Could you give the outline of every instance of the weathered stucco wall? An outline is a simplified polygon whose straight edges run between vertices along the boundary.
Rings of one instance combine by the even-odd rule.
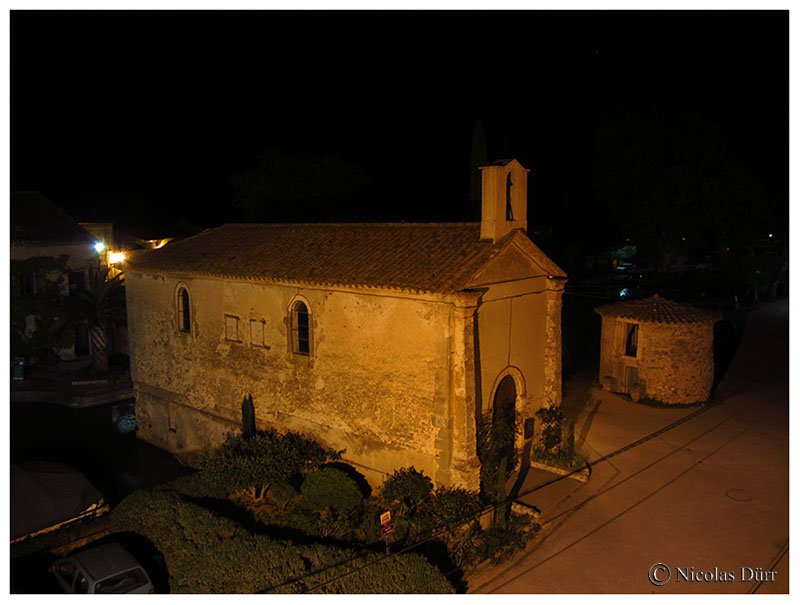
[[[474,423],[465,412],[467,399],[474,397],[469,380],[471,312],[446,302],[348,292],[185,277],[151,276],[129,272],[126,277],[133,379],[135,384],[141,437],[173,451],[190,450],[221,441],[226,431],[239,429],[242,397],[252,393],[258,423],[307,433],[337,448],[346,449],[345,458],[355,463],[374,482],[397,467],[413,465],[440,482],[477,486],[477,468],[474,458]],[[311,312],[311,355],[307,357],[290,352],[289,308],[299,294]],[[178,331],[176,301],[179,284],[188,288],[191,299],[191,334]],[[237,341],[231,340],[231,324],[238,323]]]
[[[637,367],[639,380],[643,388],[642,395],[665,403],[684,404],[706,401],[710,396],[714,376],[713,353],[713,322],[677,324],[641,322],[607,317],[603,317],[599,374],[605,388],[619,392],[629,392],[626,386],[626,367]],[[624,355],[625,347],[626,324],[639,324],[637,355],[635,359]]]
[[[550,405],[561,405],[561,297],[563,290],[544,276],[489,286],[478,312],[479,355],[481,408],[485,414],[492,409],[495,390],[504,376],[513,375],[517,386],[517,398],[516,409],[522,423],[534,420],[537,409]],[[521,435],[517,446],[521,445],[525,438]]]

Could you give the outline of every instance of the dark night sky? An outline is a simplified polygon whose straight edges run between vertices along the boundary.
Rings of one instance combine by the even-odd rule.
[[[336,153],[364,170],[373,180],[362,219],[457,220],[466,196],[472,130],[477,116],[486,130],[490,158],[515,157],[531,170],[529,224],[548,225],[568,215],[579,220],[593,200],[588,178],[593,156],[593,134],[598,117],[610,112],[641,111],[656,105],[692,107],[726,133],[726,143],[766,184],[777,207],[788,215],[789,12],[550,12],[226,12],[204,11],[150,12],[11,12],[11,189],[39,189],[79,220],[103,220],[168,227],[181,218],[205,227],[240,219],[230,204],[229,178],[269,148],[318,154]]]

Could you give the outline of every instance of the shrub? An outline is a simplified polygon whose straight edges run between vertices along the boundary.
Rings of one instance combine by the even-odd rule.
[[[531,516],[511,513],[503,524],[496,524],[477,535],[475,539],[469,544],[469,552],[465,554],[465,561],[468,565],[478,563],[482,561],[489,560],[492,565],[496,565],[506,560],[515,553],[524,550],[526,544],[536,533],[540,528]]]
[[[112,527],[114,531],[131,531],[148,537],[163,555],[170,575],[169,582],[171,590],[178,593],[252,593],[264,588],[267,581],[276,584],[304,573],[306,568],[304,559],[299,552],[288,544],[250,533],[234,521],[218,514],[173,492],[142,490],[126,498],[112,513]]]
[[[255,421],[255,413],[252,395],[244,398],[241,405],[242,421],[242,437],[248,439],[254,436],[256,432]]]
[[[410,554],[399,555],[383,560],[376,553],[364,557],[346,549],[317,544],[299,545],[250,532],[236,522],[209,509],[202,504],[168,490],[140,490],[122,501],[111,514],[111,530],[115,532],[135,532],[148,538],[163,555],[169,572],[169,583],[172,591],[178,593],[251,593],[263,591],[287,593],[301,592],[319,586],[318,592],[333,593],[371,593],[454,592],[447,580],[421,556]],[[356,571],[367,562],[372,564]]]
[[[510,410],[506,410],[502,413],[498,413],[496,418],[493,413],[486,413],[478,419],[477,430],[477,444],[478,456],[481,463],[480,477],[481,483],[481,493],[484,499],[489,502],[499,502],[505,500],[505,483],[512,475],[519,461],[519,453],[514,446],[516,437],[520,427],[517,415]]]
[[[285,482],[276,482],[271,485],[267,494],[270,499],[278,504],[281,508],[281,510],[285,509],[286,505],[296,497],[298,496],[298,491],[291,485]]]
[[[571,423],[565,437],[561,431],[561,423],[563,416],[559,410],[560,418],[555,413],[546,416],[558,424],[552,426],[552,433],[546,436],[543,434],[538,446],[534,448],[532,453],[534,458],[539,461],[561,467],[572,468],[583,466],[586,462],[575,450],[574,422]],[[555,442],[556,425],[558,429],[559,439]],[[550,449],[546,449],[546,445],[551,445]]]
[[[351,594],[355,593],[370,594],[398,594],[455,593],[453,587],[442,574],[421,555],[414,553],[404,553],[385,558],[378,554],[369,554],[342,564],[341,550],[315,545],[307,550],[306,554],[316,567],[325,567],[329,565],[333,567],[303,581],[303,589],[315,594]],[[343,574],[365,565],[362,569],[347,576]]]
[[[433,490],[433,484],[430,478],[418,471],[413,466],[409,468],[402,468],[396,471],[384,481],[380,494],[384,503],[388,505],[396,502],[401,504],[405,511],[414,510],[420,503],[430,498]],[[404,511],[397,511],[399,515]]]
[[[197,463],[204,475],[203,479],[211,490],[224,489],[230,494],[247,490],[255,501],[262,500],[271,483],[297,481],[306,473],[317,468],[329,458],[338,458],[340,453],[325,447],[296,433],[288,432],[282,435],[273,430],[258,431],[249,438],[229,434],[224,444],[216,449],[204,451]]]
[[[339,511],[351,511],[361,504],[363,496],[356,482],[341,471],[335,468],[328,467],[312,472],[306,477],[301,486],[301,492],[303,496],[303,505],[315,510],[333,509]]]
[[[562,424],[564,416],[559,406],[551,405],[551,406],[540,408],[536,413],[542,422],[543,426],[539,442],[539,449],[547,453],[553,453],[562,444]]]
[[[177,493],[192,497],[200,497],[223,498],[227,497],[230,491],[226,485],[218,483],[210,474],[200,471],[196,471],[178,477],[153,489],[163,489],[177,492]]]
[[[438,487],[433,493],[427,511],[431,516],[434,528],[445,527],[460,523],[465,523],[474,519],[481,509],[481,504],[477,493],[460,487]]]

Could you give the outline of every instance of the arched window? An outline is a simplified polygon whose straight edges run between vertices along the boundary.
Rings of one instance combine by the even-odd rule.
[[[626,324],[625,356],[636,357],[638,349],[638,324]]]
[[[191,332],[190,303],[188,290],[182,286],[178,292],[178,327],[181,332]]]
[[[512,198],[511,194],[513,185],[511,172],[507,173],[506,186],[506,221],[514,221],[513,209],[512,204]]]
[[[292,306],[291,328],[292,326],[292,349],[294,353],[302,355],[310,355],[310,326],[308,309],[304,302],[298,301]]]

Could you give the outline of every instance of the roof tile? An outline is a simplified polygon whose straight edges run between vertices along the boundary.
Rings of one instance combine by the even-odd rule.
[[[187,239],[171,243],[159,249],[142,252],[127,264],[128,271],[159,271],[324,285],[374,287],[433,292],[452,292],[463,288],[470,277],[500,249],[502,244],[480,239],[480,223],[370,223],[334,224],[230,224],[209,230]]]
[[[630,301],[626,301],[599,306],[594,310],[603,317],[614,317],[644,322],[673,324],[688,323],[714,322],[722,319],[722,314],[717,311],[702,309],[665,299],[657,294],[650,298]]]

